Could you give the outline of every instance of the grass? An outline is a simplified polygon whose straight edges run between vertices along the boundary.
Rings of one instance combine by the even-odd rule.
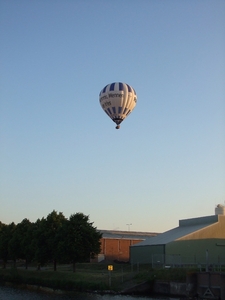
[[[76,273],[72,272],[72,265],[60,265],[57,267],[57,271],[53,271],[53,267],[49,265],[42,268],[41,271],[37,271],[36,266],[33,266],[27,269],[20,267],[14,268],[10,266],[6,269],[0,269],[0,281],[4,282],[8,281],[17,284],[27,284],[48,287],[55,289],[85,291],[92,291],[96,290],[100,291],[107,290],[120,291],[146,281],[152,282],[155,279],[179,281],[181,282],[186,280],[186,276],[187,270],[183,269],[170,269],[166,270],[164,269],[152,270],[149,265],[132,266],[128,264],[113,264],[113,271],[108,271],[108,264],[98,263],[84,263],[76,265]]]

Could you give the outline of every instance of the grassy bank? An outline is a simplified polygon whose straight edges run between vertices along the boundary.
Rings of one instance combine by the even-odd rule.
[[[72,267],[69,265],[62,265],[58,267],[57,271],[53,271],[52,266],[44,266],[39,272],[34,266],[26,270],[22,267],[14,268],[10,266],[6,269],[0,269],[0,282],[11,282],[17,284],[27,284],[53,288],[54,289],[84,291],[92,291],[96,290],[101,291],[106,290],[121,291],[128,288],[147,281],[151,282],[155,279],[181,281],[185,282],[187,271],[183,269],[157,270],[153,270],[148,266],[143,265],[134,267],[128,264],[113,264],[113,271],[108,271],[108,264],[77,264],[76,273],[72,272]]]

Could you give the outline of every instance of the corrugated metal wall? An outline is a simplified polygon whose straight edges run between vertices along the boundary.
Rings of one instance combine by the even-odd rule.
[[[165,247],[164,245],[156,245],[152,246],[144,246],[130,247],[130,262],[133,264],[141,263],[151,264],[153,263],[160,264],[164,263]]]
[[[212,264],[225,264],[225,239],[203,239],[201,240],[183,240],[175,241],[166,245],[166,264],[176,264],[180,265],[191,264],[207,264],[205,263]]]

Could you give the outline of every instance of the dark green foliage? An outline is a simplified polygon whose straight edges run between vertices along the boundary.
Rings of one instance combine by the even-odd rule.
[[[61,256],[60,249],[61,245],[60,244],[63,238],[61,229],[66,221],[66,219],[62,213],[56,214],[58,212],[54,211],[48,215],[46,219],[42,218],[41,220],[37,220],[36,224],[35,238],[36,248],[35,259],[42,265],[50,261],[54,261],[54,270],[56,270],[56,264],[58,260],[60,260]]]
[[[92,257],[100,252],[100,241],[101,235],[93,225],[94,224],[89,222],[89,217],[81,213],[77,213],[70,216],[70,218],[64,225],[62,229],[64,238],[60,247],[64,246],[64,255],[65,259],[73,263],[73,271],[75,271],[75,264],[78,262],[82,262],[89,261],[90,257]]]
[[[10,258],[14,260],[15,261],[18,259],[24,259],[26,262],[26,267],[32,257],[32,253],[34,252],[34,248],[32,243],[33,237],[33,233],[32,229],[33,225],[28,219],[24,219],[22,222],[16,225],[11,238],[8,246],[9,254]]]
[[[25,219],[20,223],[16,225],[13,223],[6,225],[0,222],[0,258],[3,262],[3,267],[5,267],[7,260],[14,260],[14,268],[17,260],[21,260],[25,261],[25,268],[32,261],[37,263],[39,269],[42,266],[53,262],[55,272],[57,266],[57,262],[64,263],[73,263],[73,269],[75,272],[75,263],[80,262],[89,261],[91,257],[92,257],[100,252],[100,241],[101,235],[89,220],[89,217],[81,213],[72,214],[69,219],[66,219],[62,213],[58,213],[54,210],[46,218],[38,219],[35,223],[31,223],[29,220]]]
[[[34,259],[34,255],[36,248],[35,240],[34,238],[35,228],[35,224],[30,222],[30,221],[26,219],[21,222],[24,222],[24,231],[23,236],[21,240],[21,244],[22,256],[21,258],[25,260],[25,266],[26,270],[28,268],[28,264]]]
[[[16,226],[14,223],[7,225],[1,223],[0,234],[0,259],[4,260],[3,261],[3,268],[7,267],[6,266],[7,260],[11,258],[12,259],[14,259],[14,257],[10,257],[10,242],[13,237],[13,234],[15,230]]]

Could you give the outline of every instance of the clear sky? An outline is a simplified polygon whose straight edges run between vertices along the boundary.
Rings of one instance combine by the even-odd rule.
[[[96,228],[139,231],[162,232],[177,226],[180,219],[213,215],[216,204],[225,204],[225,1],[215,0],[184,1],[176,0],[47,0],[6,0],[0,0],[0,72],[1,78],[0,135],[0,182],[0,221],[4,223],[21,222],[25,217],[32,221],[46,216],[54,210],[61,212],[67,217],[76,212],[87,214]],[[113,122],[103,111],[99,103],[99,93],[105,85],[118,81],[128,83],[136,90],[138,98],[137,105],[132,113],[121,125],[120,130],[116,130]]]

